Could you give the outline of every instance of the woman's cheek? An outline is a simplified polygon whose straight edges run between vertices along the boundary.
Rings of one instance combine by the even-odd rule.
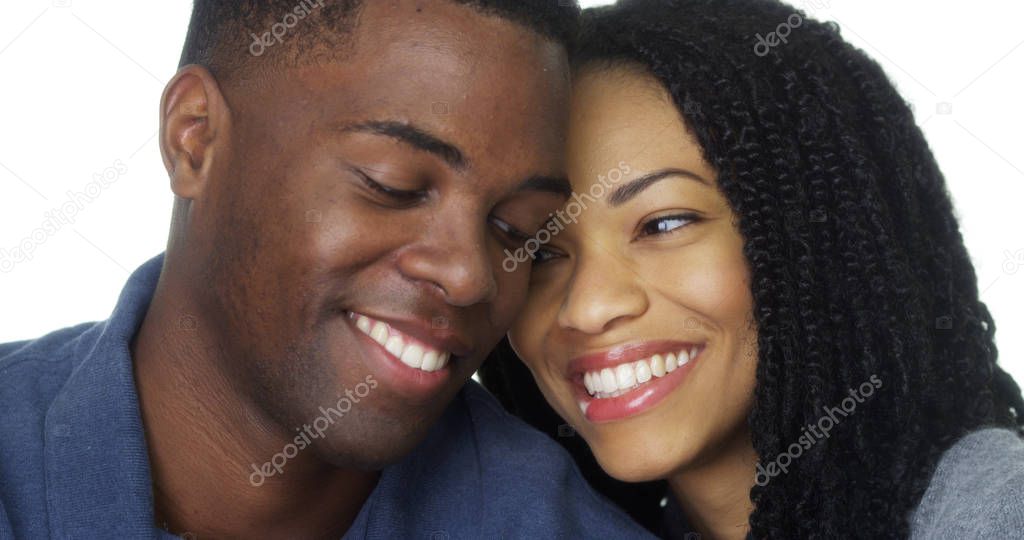
[[[746,321],[751,309],[751,302],[749,290],[749,273],[742,251],[742,242],[730,235],[722,235],[718,238],[676,250],[663,260],[655,261],[649,271],[660,277],[652,277],[653,283],[663,283],[664,294],[679,305],[684,306],[701,318],[706,318],[721,323],[732,321]]]

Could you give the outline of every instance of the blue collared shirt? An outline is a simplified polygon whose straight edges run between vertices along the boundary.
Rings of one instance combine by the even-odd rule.
[[[149,462],[129,346],[144,317],[164,262],[162,254],[143,265],[130,277],[109,320],[62,329],[35,340],[0,345],[0,538],[160,538],[168,536],[155,526]],[[408,457],[384,470],[345,538],[428,538],[441,540],[466,538],[651,538],[647,533],[588,486],[569,457],[556,443],[505,412],[491,395],[470,380],[425,439]]]

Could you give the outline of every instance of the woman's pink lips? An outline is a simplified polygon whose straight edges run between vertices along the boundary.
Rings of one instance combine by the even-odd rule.
[[[655,377],[632,390],[614,398],[596,398],[588,393],[582,382],[582,373],[606,367],[610,368],[631,361],[647,358],[651,355],[676,351],[692,346],[693,344],[678,342],[657,342],[658,345],[668,345],[668,348],[646,346],[655,343],[641,344],[630,349],[629,354],[616,354],[612,363],[603,360],[599,354],[580,358],[571,363],[570,380],[577,402],[583,404],[586,418],[591,422],[600,423],[625,419],[642,413],[658,405],[680,385],[699,358],[703,356],[704,346],[700,344],[701,350],[688,363],[659,378]],[[575,371],[582,366],[585,371]]]
[[[613,368],[621,364],[632,362],[650,357],[656,354],[666,354],[689,349],[694,346],[702,346],[702,343],[688,342],[673,340],[661,340],[657,341],[636,342],[617,346],[607,351],[576,357],[569,362],[568,369],[568,376],[572,379],[582,379],[583,374],[589,371],[596,371],[606,368]]]

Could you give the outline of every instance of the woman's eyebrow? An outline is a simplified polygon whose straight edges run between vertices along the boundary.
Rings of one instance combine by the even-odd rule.
[[[670,168],[653,172],[632,180],[616,189],[609,197],[608,202],[610,206],[614,207],[621,206],[638,195],[643,191],[654,184],[664,179],[671,177],[685,178],[699,182],[707,186],[711,186],[710,182],[696,173],[684,169]]]

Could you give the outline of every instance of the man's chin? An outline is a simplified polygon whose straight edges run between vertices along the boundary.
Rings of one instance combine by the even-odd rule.
[[[312,447],[321,460],[336,467],[353,469],[361,471],[379,471],[400,461],[414,450],[427,436],[429,429],[437,420],[418,422],[412,425],[392,421],[379,423],[370,429],[365,424],[358,429],[337,434],[331,433],[314,442]]]

